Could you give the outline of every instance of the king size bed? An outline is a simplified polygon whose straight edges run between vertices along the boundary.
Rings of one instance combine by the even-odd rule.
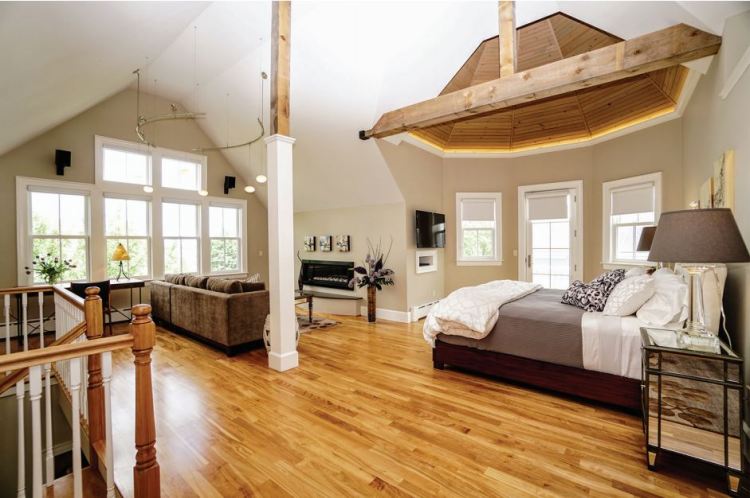
[[[458,292],[458,298],[452,295],[454,312],[450,313],[451,303],[445,303],[442,308],[442,320],[439,312],[428,318],[425,324],[425,338],[433,344],[433,364],[438,370],[450,366],[511,380],[637,411],[641,409],[640,382],[641,373],[640,328],[643,324],[634,316],[609,316],[584,310],[561,302],[563,291],[544,289],[525,283],[498,281]],[[492,311],[494,302],[483,300],[483,296],[495,297],[500,294],[500,305],[495,308],[497,316],[488,318],[487,332],[478,334],[482,326],[472,325],[470,331],[454,321],[457,317],[481,317],[483,310],[472,306],[476,301],[482,309]],[[476,290],[496,283],[485,292]],[[505,292],[505,286],[515,286],[512,291]]]

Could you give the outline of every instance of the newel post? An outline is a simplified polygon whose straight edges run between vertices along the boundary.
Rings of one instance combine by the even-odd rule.
[[[134,467],[134,497],[139,498],[156,498],[160,496],[160,469],[157,461],[155,444],[156,438],[151,371],[151,353],[156,341],[155,326],[150,316],[151,306],[142,303],[133,307],[132,312],[134,316],[130,326],[130,330],[134,338],[132,350],[134,355],[136,400],[135,407],[135,429],[136,463]]]
[[[105,442],[105,425],[104,392],[102,380],[101,354],[88,355],[88,380],[87,384],[88,410],[87,417],[89,428],[89,436],[91,449],[90,454],[93,466],[97,466],[97,453],[94,448],[97,443]],[[103,323],[102,300],[99,294],[100,288],[92,286],[85,289],[84,314],[86,325],[86,336],[89,341],[103,337]]]

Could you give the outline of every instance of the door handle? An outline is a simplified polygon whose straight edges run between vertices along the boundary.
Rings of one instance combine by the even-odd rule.
[[[526,259],[527,268],[531,268],[531,256],[529,255],[527,255],[525,259]]]

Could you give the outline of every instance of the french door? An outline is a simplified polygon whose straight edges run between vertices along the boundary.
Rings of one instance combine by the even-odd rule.
[[[566,182],[557,184],[550,184],[519,187],[519,279],[540,284],[545,288],[566,289],[573,280],[582,278],[582,256],[581,252],[582,228],[579,218],[580,207],[582,203],[582,182]]]

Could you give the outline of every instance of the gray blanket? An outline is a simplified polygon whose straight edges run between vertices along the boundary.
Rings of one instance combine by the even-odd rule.
[[[466,346],[482,350],[488,350],[561,365],[583,368],[581,320],[584,310],[560,302],[563,291],[543,289],[500,307],[498,320],[492,332],[486,338],[479,340],[442,334],[438,336],[438,340],[450,344]]]

